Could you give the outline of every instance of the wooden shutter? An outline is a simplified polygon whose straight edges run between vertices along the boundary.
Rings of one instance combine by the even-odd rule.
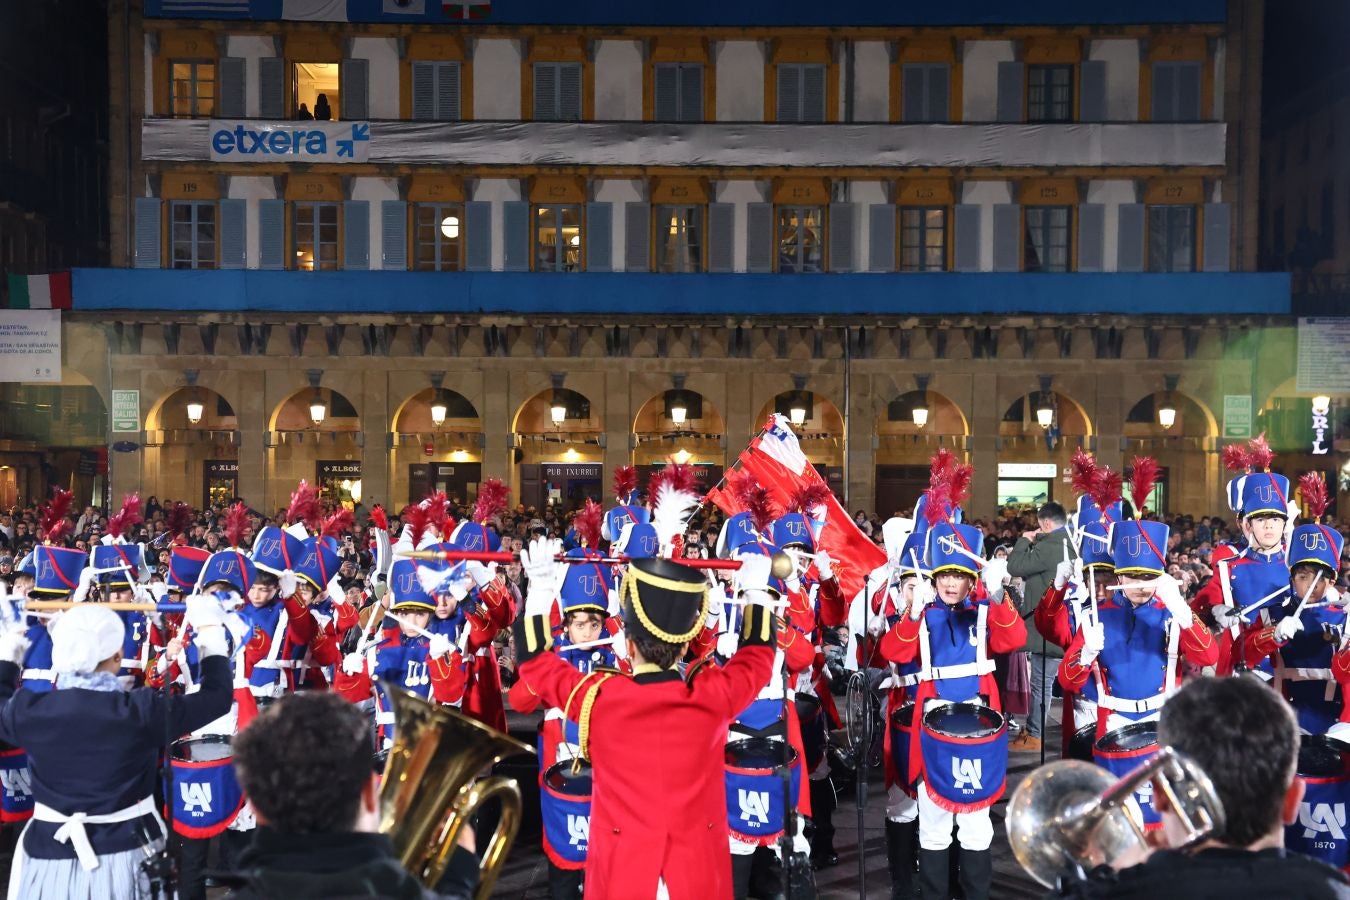
[[[369,269],[369,203],[365,201],[344,201],[343,206],[343,269],[360,270]]]
[[[382,201],[381,206],[381,229],[382,269],[387,270],[408,270],[408,234],[407,202],[401,201]]]
[[[1203,252],[1203,270],[1207,272],[1225,272],[1230,270],[1230,243],[1231,221],[1230,207],[1228,203],[1210,203],[1203,206],[1204,221],[1203,226],[1204,241]]]
[[[465,254],[466,270],[471,271],[490,271],[492,264],[492,204],[487,201],[472,201],[464,204],[465,214],[465,235],[466,239]]]
[[[999,62],[997,77],[997,121],[1002,122],[1024,122],[1023,102],[1024,64],[1017,62]]]
[[[1177,63],[1176,94],[1176,121],[1194,122],[1201,120],[1202,85],[1201,70],[1202,64],[1197,62]]]
[[[700,122],[704,120],[703,103],[703,66],[688,64],[679,66],[679,122]]]
[[[217,115],[221,118],[244,118],[246,114],[246,60],[242,58],[223,57],[219,59],[218,71],[218,92]]]
[[[854,203],[832,203],[828,208],[828,270],[832,272],[854,272],[857,268],[855,238],[857,207]]]
[[[708,207],[708,271],[712,273],[729,273],[734,271],[734,226],[735,206],[730,203],[711,203]]]
[[[1078,261],[1077,272],[1101,272],[1104,267],[1104,242],[1105,206],[1100,204],[1081,204],[1078,208]]]
[[[585,267],[587,271],[609,272],[613,270],[612,204],[605,202],[594,202],[585,204],[585,215],[583,244],[586,256]]]
[[[774,241],[774,212],[773,205],[769,203],[752,203],[747,205],[747,271],[754,273],[767,273],[773,271]]]
[[[1176,97],[1176,65],[1170,62],[1154,62],[1151,83],[1152,96],[1151,119],[1156,122],[1169,122],[1177,120]]]
[[[998,204],[993,207],[993,269],[997,272],[1015,272],[1021,269],[1022,253],[1021,230],[1021,207],[1016,204]]]
[[[1118,239],[1117,272],[1142,272],[1144,268],[1144,244],[1146,211],[1144,204],[1123,204],[1118,207]]]
[[[679,96],[680,90],[679,67],[675,65],[656,65],[655,70],[655,107],[654,112],[656,121],[667,122],[679,121]]]
[[[826,68],[822,65],[810,65],[802,67],[802,109],[800,122],[823,123],[826,117]]]
[[[625,213],[625,270],[632,272],[647,272],[651,270],[650,233],[651,207],[647,203],[627,203]]]
[[[1080,97],[1079,120],[1083,122],[1102,122],[1106,120],[1107,84],[1107,62],[1099,60],[1086,60],[1080,64]]]
[[[443,121],[458,121],[461,117],[461,71],[459,62],[442,62],[437,65],[436,74],[436,119]]]
[[[893,272],[896,268],[896,207],[889,204],[873,204],[868,207],[869,215],[869,261],[868,270],[874,272]]]
[[[437,64],[432,62],[412,62],[412,117],[416,120],[433,120],[436,116],[436,74]]]
[[[776,122],[801,122],[801,93],[802,65],[777,65],[776,70],[777,89]]]
[[[533,105],[534,120],[550,121],[559,119],[558,102],[558,65],[551,63],[535,63],[534,69]]]
[[[162,203],[159,198],[136,198],[134,203],[135,229],[134,268],[160,268],[162,255],[161,244],[161,229]]]
[[[580,121],[582,117],[582,66],[576,62],[559,66],[558,89],[558,118],[567,121]]]
[[[531,220],[529,203],[522,201],[510,201],[503,204],[504,271],[528,271],[530,267],[530,258],[532,250]]]
[[[339,91],[340,95],[341,117],[345,120],[360,120],[369,118],[368,83],[369,61],[361,58],[351,58],[342,60],[339,71],[340,81]]]
[[[241,199],[223,199],[219,201],[220,249],[220,269],[244,269],[246,262],[246,201]]]
[[[954,207],[954,269],[960,272],[976,272],[981,270],[981,206],[974,204],[959,204]]]
[[[926,122],[950,122],[950,66],[946,64],[933,64],[928,66],[926,98]]]
[[[286,201],[278,199],[259,200],[259,269],[285,269],[285,227]]]
[[[259,59],[259,116],[264,119],[289,119],[285,107],[285,60],[278,57],[264,57]]]

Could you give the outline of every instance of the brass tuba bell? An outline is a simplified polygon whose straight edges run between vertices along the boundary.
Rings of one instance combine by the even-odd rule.
[[[521,798],[516,781],[501,777],[475,778],[482,770],[501,759],[523,753],[535,753],[531,747],[450,708],[433,703],[388,681],[382,685],[394,713],[395,740],[389,752],[381,783],[379,832],[390,837],[401,864],[432,890],[443,875],[461,828],[470,826],[469,819],[488,798],[500,796],[501,818],[480,862],[480,883],[474,897],[488,898],[520,824]]]

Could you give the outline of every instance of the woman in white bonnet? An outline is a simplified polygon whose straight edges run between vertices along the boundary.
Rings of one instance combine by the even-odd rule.
[[[55,690],[43,694],[18,689],[21,662],[27,643],[22,629],[0,631],[0,740],[27,750],[35,809],[17,847],[7,896],[27,900],[47,898],[139,898],[148,896],[148,884],[140,865],[164,844],[165,830],[153,797],[161,750],[168,736],[180,737],[227,713],[231,704],[232,680],[226,653],[225,613],[214,597],[188,597],[186,615],[202,658],[200,690],[192,695],[168,696],[146,687],[123,691],[118,678],[125,627],[115,612],[97,604],[79,605],[62,614],[52,625]]]

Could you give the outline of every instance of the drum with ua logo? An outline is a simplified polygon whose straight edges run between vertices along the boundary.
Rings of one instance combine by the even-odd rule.
[[[725,780],[730,836],[742,842],[766,846],[772,845],[782,834],[787,812],[797,806],[801,783],[801,762],[795,749],[780,740],[758,737],[730,742],[725,749]],[[790,772],[788,808],[784,807],[784,786],[777,768],[783,764],[785,751]]]
[[[1350,808],[1350,746],[1325,736],[1302,735],[1298,758],[1297,773],[1305,784],[1305,793],[1295,822],[1285,827],[1285,847],[1315,858],[1342,870],[1350,864],[1350,843],[1347,839],[1350,824],[1347,820],[1347,812]]]
[[[173,827],[178,834],[188,838],[208,838],[223,832],[244,806],[244,797],[234,770],[229,735],[208,735],[202,737],[185,739],[175,742],[171,747]]]
[[[978,703],[954,703],[934,707],[923,715],[919,737],[924,769],[924,784],[929,797],[939,807],[954,813],[969,813],[989,808],[1001,797],[1005,787],[1007,763],[1007,732],[1005,716],[995,710]]]
[[[914,702],[908,702],[892,713],[889,732],[891,759],[897,785],[907,794],[912,797],[916,796],[915,781],[915,774],[910,771],[910,751],[913,734],[913,718],[915,706]]]
[[[1135,722],[1109,732],[1095,742],[1093,749],[1094,761],[1120,779],[1158,753],[1157,722],[1145,722]],[[1153,783],[1149,781],[1141,785],[1134,795],[1143,815],[1146,830],[1155,830],[1161,827],[1161,821],[1153,806]]]
[[[588,849],[592,792],[592,770],[589,762],[581,760],[575,773],[576,760],[566,759],[551,766],[541,778],[540,806],[543,823],[543,848],[548,858],[561,869],[576,870],[584,867]]]
[[[25,821],[32,816],[34,804],[31,781],[31,775],[25,750],[0,741],[0,824],[5,824]]]

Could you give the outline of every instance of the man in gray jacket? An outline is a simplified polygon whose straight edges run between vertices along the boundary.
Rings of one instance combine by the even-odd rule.
[[[1057,644],[1045,639],[1034,626],[1033,614],[1046,590],[1052,584],[1058,563],[1077,556],[1066,528],[1066,512],[1062,505],[1051,500],[1037,510],[1038,530],[1024,532],[1007,558],[1009,575],[1023,578],[1025,587],[1020,611],[1028,622],[1026,651],[1031,655],[1031,701],[1025,728],[1011,744],[1012,749],[1026,751],[1040,751],[1042,743],[1042,725],[1046,716],[1045,706],[1051,699],[1053,684],[1063,651]]]

